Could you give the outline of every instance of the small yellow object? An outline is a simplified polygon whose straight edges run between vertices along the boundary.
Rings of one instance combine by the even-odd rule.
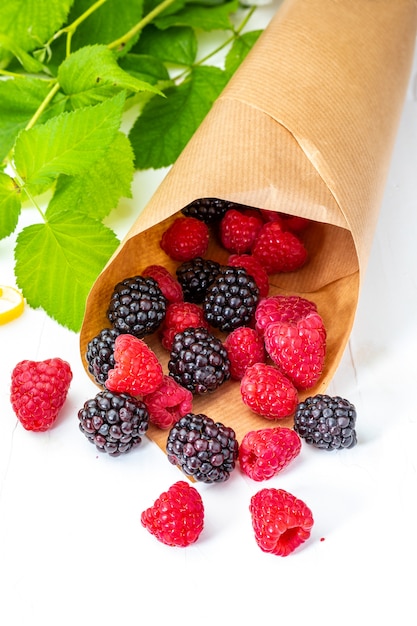
[[[15,319],[21,315],[24,309],[24,300],[22,294],[17,290],[8,286],[0,286],[0,324],[5,324]]]

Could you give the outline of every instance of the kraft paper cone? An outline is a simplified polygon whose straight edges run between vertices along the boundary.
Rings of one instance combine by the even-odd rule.
[[[358,301],[362,277],[366,267],[409,77],[416,35],[417,5],[414,0],[288,0],[283,4],[163,181],[94,285],[88,298],[80,339],[81,355],[86,369],[85,353],[87,344],[102,328],[109,327],[106,311],[114,286],[123,279],[140,273],[149,263],[161,263],[174,272],[176,266],[159,247],[160,236],[182,208],[197,198],[216,197],[250,206],[293,214],[315,220],[304,236],[310,259],[301,271],[271,277],[271,293],[298,294],[315,302],[327,328],[327,352],[324,372],[317,386],[300,394],[300,398],[325,391],[339,364],[351,332]],[[194,398],[193,412],[202,412],[234,429],[239,441],[248,430],[270,426],[276,423],[255,415],[241,401],[239,383],[230,380],[213,394]],[[145,339],[166,366],[168,356],[156,335]],[[151,426],[148,435],[164,450],[167,433]],[[213,242],[206,256],[225,262],[228,255]],[[290,426],[292,417],[278,423]]]

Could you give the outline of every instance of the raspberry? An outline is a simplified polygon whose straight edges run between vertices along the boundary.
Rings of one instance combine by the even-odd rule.
[[[144,341],[128,334],[121,334],[116,338],[114,353],[115,367],[108,372],[108,377],[105,384],[107,389],[114,392],[123,392],[128,393],[134,396],[139,395],[145,395],[153,392],[160,386],[163,380],[163,372],[162,367],[157,357]]]
[[[108,318],[114,328],[121,332],[131,334],[141,338],[156,331],[164,319],[166,311],[167,301],[157,283],[153,278],[141,276],[127,278],[115,286],[110,301],[107,313]]]
[[[292,272],[302,267],[307,262],[307,251],[298,236],[291,232],[283,230],[278,222],[275,221],[264,224],[255,239],[251,252],[257,258],[268,274],[273,274],[283,272]]]
[[[111,456],[115,457],[128,452],[140,444],[149,424],[149,415],[145,405],[142,401],[125,393],[114,393],[110,391],[104,390],[91,399],[87,400],[78,412],[79,426],[80,430],[99,451],[107,453]]]
[[[205,328],[187,328],[182,332],[175,335],[168,365],[169,374],[173,377],[176,382],[195,394],[199,395],[214,391],[230,378],[230,364],[225,347],[221,341]]]
[[[239,461],[242,471],[252,479],[259,482],[260,481],[267,480],[275,476],[291,463],[299,454],[301,450],[301,440],[297,433],[291,428],[283,427],[276,427],[274,428],[267,428],[248,432],[242,439],[239,449]]]
[[[294,413],[298,402],[298,393],[292,382],[274,366],[263,363],[256,363],[247,369],[241,381],[240,389],[243,402],[253,411],[257,414],[269,419],[278,419],[288,417]]]
[[[160,243],[162,250],[173,260],[182,262],[190,260],[197,256],[204,256],[207,250],[209,241],[209,230],[207,225],[202,221],[192,217],[177,217],[174,221],[163,234]]]
[[[318,394],[307,398],[297,406],[294,418],[294,430],[309,444],[322,449],[331,450],[355,447],[357,441],[355,428],[356,418],[356,410],[354,405],[347,400],[337,396],[332,397],[328,395]]]
[[[24,360],[17,363],[12,372],[11,379],[10,399],[14,412],[25,429],[29,431],[41,432],[49,429],[54,423],[66,399],[73,376],[70,365],[65,361],[57,357],[40,361]]]
[[[289,296],[278,295],[265,298],[259,302],[255,312],[255,327],[262,335],[267,327],[271,322],[287,322],[289,323],[296,322],[312,312],[317,312],[316,304],[304,298],[297,296]]]
[[[243,267],[247,272],[250,275],[254,278],[259,290],[259,297],[262,298],[268,296],[269,290],[269,279],[268,275],[258,260],[253,256],[249,254],[236,255],[231,255],[228,260],[228,265],[235,267]]]
[[[202,499],[196,488],[183,481],[177,481],[167,491],[162,493],[155,501],[153,505],[142,512],[141,517],[141,523],[159,542],[172,547],[186,547],[197,541],[204,527],[204,507]]]
[[[232,378],[239,381],[243,376],[247,368],[256,363],[261,362],[265,362],[266,356],[263,339],[256,330],[251,328],[242,326],[229,333],[224,341],[224,345],[226,349],[230,363],[230,373]]]
[[[145,267],[142,273],[143,276],[153,278],[157,283],[168,303],[179,302],[183,301],[183,294],[181,286],[171,273],[163,266],[156,264]]]
[[[153,392],[144,396],[143,399],[149,413],[150,420],[153,424],[162,429],[168,429],[179,419],[192,410],[193,395],[191,392],[180,385],[171,376],[164,376],[163,380],[160,386]]]
[[[266,221],[277,221],[280,225],[283,230],[289,230],[295,233],[300,232],[306,229],[312,222],[310,219],[292,215],[285,213],[272,211],[261,209],[262,218]]]
[[[216,198],[202,198],[195,200],[182,209],[182,214],[188,217],[193,217],[202,221],[208,224],[216,223],[221,220],[228,209],[238,206],[231,202]]]
[[[184,262],[177,268],[176,273],[178,281],[181,286],[185,300],[189,302],[202,303],[206,294],[207,289],[216,277],[220,269],[220,265],[218,262],[200,257],[195,257],[194,259]]]
[[[234,209],[229,209],[222,219],[219,226],[219,233],[221,242],[224,248],[229,251],[238,254],[242,254],[250,251],[257,235],[263,225],[262,218],[250,214],[248,215]]]
[[[171,351],[174,338],[176,334],[181,332],[187,328],[192,328],[203,327],[209,330],[209,325],[205,319],[203,311],[196,303],[183,302],[181,303],[174,303],[168,306],[164,323],[161,329],[161,340],[163,347],[167,350]]]
[[[259,290],[253,277],[249,275],[245,269],[240,267],[223,266],[217,276],[208,289],[203,304],[204,315],[208,323],[222,331],[231,331],[240,326],[248,325],[252,319],[259,299]]]
[[[326,330],[321,316],[317,313],[310,313],[296,322],[275,322],[268,325],[264,334],[265,349],[272,360],[279,368],[293,383],[297,389],[308,389],[318,382],[323,370],[326,351]]]
[[[249,508],[256,542],[262,551],[279,556],[287,556],[302,544],[309,539],[314,522],[312,512],[304,502],[283,489],[265,488],[253,495],[251,499]]]
[[[229,479],[231,473],[235,467],[239,448],[234,430],[218,422],[203,414],[189,413],[178,421],[171,429],[168,435],[166,446],[167,455],[169,462],[180,467],[185,474],[192,477],[196,480],[206,483],[214,483],[223,482]]]
[[[86,359],[88,366],[88,370],[94,378],[97,384],[104,386],[107,379],[109,370],[113,368],[115,364],[114,359],[114,346],[116,337],[121,333],[112,327],[103,329],[88,343],[86,353]]]

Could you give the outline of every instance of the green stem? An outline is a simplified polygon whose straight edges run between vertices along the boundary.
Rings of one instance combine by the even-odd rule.
[[[25,193],[28,199],[32,204],[33,207],[38,211],[44,222],[46,222],[46,217],[44,213],[37,202],[36,199],[30,192],[27,188],[24,181],[20,176],[15,168],[14,163],[10,160],[9,165],[12,170],[14,175],[13,177],[15,182],[21,191]]]
[[[61,85],[56,81],[53,86],[39,107],[26,126],[26,131],[33,127],[48,105],[59,90]]]
[[[108,49],[115,49],[119,50],[123,49],[127,42],[142,30],[149,23],[162,12],[168,7],[176,1],[174,0],[164,0],[151,11],[131,29],[127,33],[121,37],[108,44]]]

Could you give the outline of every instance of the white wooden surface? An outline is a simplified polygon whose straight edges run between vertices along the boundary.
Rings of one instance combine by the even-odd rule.
[[[43,312],[27,308],[21,318],[0,328],[1,362],[0,399],[0,622],[5,626],[37,626],[157,622],[208,624],[291,623],[360,624],[384,622],[404,626],[416,624],[415,600],[417,549],[416,399],[417,373],[417,169],[417,61],[413,70],[365,281],[351,338],[342,361],[328,391],[349,398],[358,408],[358,445],[352,450],[328,453],[303,446],[301,456],[285,472],[263,486],[283,487],[305,501],[313,511],[315,523],[310,541],[286,559],[263,554],[254,542],[248,510],[250,496],[261,487],[236,471],[225,485],[198,485],[206,507],[206,525],[199,542],[186,549],[169,548],[160,544],[140,526],[140,512],[182,475],[167,460],[164,454],[148,439],[133,453],[114,459],[99,454],[78,430],[76,411],[98,391],[85,374],[78,354],[78,337],[50,320]],[[45,434],[26,432],[17,421],[9,402],[10,372],[20,359],[42,359],[58,355],[71,363],[74,376],[67,402],[55,427]],[[13,285],[13,236],[0,243],[0,283]],[[126,203],[116,226],[122,235],[134,218],[134,203]],[[136,188],[146,185],[148,195],[157,186],[161,173],[137,175]]]

